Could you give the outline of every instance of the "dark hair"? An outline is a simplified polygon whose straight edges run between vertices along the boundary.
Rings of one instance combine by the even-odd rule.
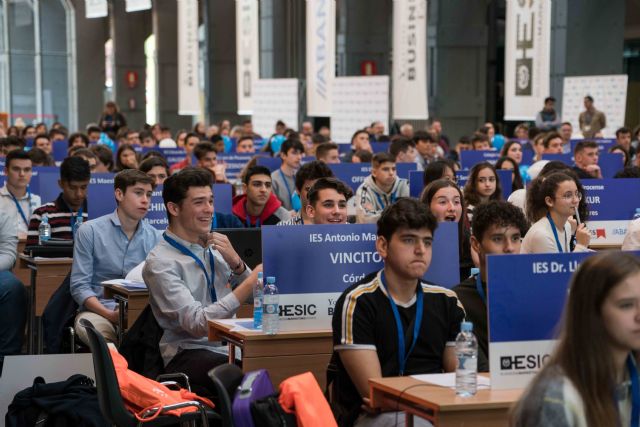
[[[327,177],[325,178],[321,178],[316,181],[309,191],[307,197],[309,205],[313,206],[318,200],[320,191],[326,189],[333,189],[340,194],[345,196],[345,199],[348,200],[353,196],[353,192],[351,188],[338,179],[331,177]]]
[[[614,178],[640,178],[640,169],[636,166],[628,166],[617,172],[614,176]]]
[[[316,180],[321,178],[325,178],[334,177],[334,173],[325,163],[321,161],[316,160],[305,164],[300,167],[295,176],[295,184],[296,188],[299,193],[302,191],[303,187],[305,181],[312,180]]]
[[[363,163],[371,163],[373,158],[373,154],[370,152],[366,150],[357,150],[353,155],[353,156],[358,157],[361,161]]]
[[[27,130],[31,129],[35,129],[35,127],[31,125],[27,125],[21,130],[20,134],[23,138],[27,131]]]
[[[626,167],[631,165],[631,159],[629,153],[630,152],[621,145],[617,144],[613,146],[608,150],[609,153],[613,153],[616,151],[622,151],[624,157],[623,162],[623,167]]]
[[[543,140],[543,144],[544,148],[548,148],[551,141],[552,140],[558,138],[562,139],[561,135],[557,132],[553,131],[552,132],[548,132],[545,136]]]
[[[68,154],[73,157],[77,157],[90,158],[97,159],[97,155],[92,151],[87,148],[81,147],[76,147],[76,150],[73,151]]]
[[[154,150],[150,150],[143,154],[141,161],[142,160],[143,161],[149,158],[153,157],[157,157],[162,159],[165,160],[165,159],[161,152]]]
[[[40,133],[35,136],[33,140],[33,146],[37,146],[36,145],[37,140],[43,138],[49,140],[47,141],[51,141],[50,137],[46,134],[44,133]]]
[[[517,162],[511,158],[507,156],[503,156],[498,159],[495,166],[497,170],[500,170],[502,165],[506,162],[512,163],[513,168],[512,192],[524,188],[524,186]]]
[[[358,135],[362,133],[367,134],[365,135],[369,136],[368,132],[366,130],[362,129],[355,131],[351,138],[351,145],[353,146],[354,141],[357,136]]]
[[[436,141],[432,134],[428,132],[424,131],[415,131],[414,134],[413,138],[413,142],[417,145],[418,141],[425,141],[433,143],[436,143]]]
[[[330,139],[318,133],[314,133],[313,135],[312,133],[311,140],[313,145],[319,145],[325,143],[330,142]]]
[[[510,203],[505,201],[494,200],[486,203],[482,203],[475,208],[471,226],[473,235],[478,241],[481,241],[486,231],[492,226],[505,227],[512,226],[519,229],[522,237],[526,234],[528,227],[527,221],[521,209]]]
[[[397,137],[391,142],[389,148],[389,152],[395,161],[400,153],[407,152],[410,148],[415,147],[416,144],[409,138],[403,137]]]
[[[199,133],[193,132],[189,132],[185,137],[184,141],[186,146],[186,143],[189,138],[194,138],[192,137],[198,138],[198,143],[200,140],[201,136]],[[197,123],[195,126],[197,127]]]
[[[20,149],[25,149],[23,148],[27,145],[24,139],[16,136],[8,136],[0,140],[1,142],[2,140],[2,147],[6,148],[7,147],[11,146],[20,147]]]
[[[452,161],[447,159],[441,159],[428,163],[423,173],[423,186],[425,187],[431,183],[442,178],[447,168],[453,172],[455,178],[455,169]]]
[[[620,134],[624,134],[628,133],[631,134],[632,132],[629,128],[625,127],[620,127],[622,128],[617,129],[615,134],[617,139],[620,135]]]
[[[561,172],[572,178],[575,182],[580,193],[585,194],[584,189],[576,172],[569,166],[559,161],[550,161],[542,168],[536,179],[532,181],[526,194],[527,199],[526,204],[527,208],[526,213],[528,221],[534,222],[546,215],[547,209],[546,204],[537,211],[531,211],[529,207],[534,203],[532,200],[539,197],[540,188],[545,178],[550,175],[556,173]],[[578,210],[581,218],[584,222],[588,217],[588,209],[585,196],[579,201]],[[533,220],[534,217],[538,219]]]
[[[170,174],[170,170],[168,164],[164,158],[159,156],[151,156],[141,162],[138,169],[146,174],[154,167],[161,167],[165,169],[168,177]]]
[[[5,164],[5,170],[9,170],[10,164],[13,160],[31,160],[29,154],[22,149],[16,149],[11,151],[6,155]]]
[[[375,154],[374,154],[372,158],[372,165],[375,169],[376,168],[383,164],[388,162],[391,163],[395,163],[395,159],[391,154],[384,152],[380,152]]]
[[[410,198],[399,198],[396,202],[389,205],[385,208],[377,222],[377,235],[383,237],[388,240],[391,240],[393,234],[399,229],[404,228],[416,230],[427,228],[433,235],[437,227],[437,222],[435,217],[430,212],[428,207],[423,202]]]
[[[28,151],[28,155],[31,160],[33,165],[54,166],[55,164],[51,156],[41,149],[35,147]]]
[[[76,181],[88,181],[90,178],[90,167],[87,161],[80,157],[67,157],[62,163],[60,167],[60,179],[67,182]]]
[[[464,187],[464,195],[467,203],[474,206],[480,204],[480,198],[477,192],[476,185],[477,187],[478,176],[481,171],[485,169],[491,169],[496,179],[496,187],[494,193],[489,198],[489,200],[502,200],[502,192],[500,180],[495,167],[491,164],[487,162],[482,162],[475,165],[471,170],[469,178]]]
[[[473,147],[477,142],[485,142],[490,144],[490,140],[488,136],[486,134],[478,133],[474,133],[472,137],[471,138],[471,143]]]
[[[318,159],[325,156],[326,155],[332,150],[339,150],[339,149],[338,145],[333,143],[327,142],[323,142],[317,146],[315,154]]]
[[[304,147],[300,141],[298,139],[288,138],[282,144],[280,150],[280,154],[282,155],[286,155],[292,150],[298,151],[302,153],[304,153]]]
[[[420,196],[419,200],[427,206],[429,212],[431,212],[430,205],[433,198],[438,191],[444,188],[453,188],[459,193],[462,210],[460,219],[458,222],[458,239],[460,258],[461,260],[464,252],[465,239],[467,239],[467,246],[468,244],[468,237],[465,231],[468,227],[468,220],[466,210],[466,205],[464,196],[460,188],[453,182],[443,179],[437,179],[425,187]]]
[[[192,167],[187,167],[168,177],[163,184],[162,196],[167,212],[167,218],[171,223],[171,215],[167,207],[169,202],[180,205],[186,197],[190,187],[207,187],[211,188],[213,184],[213,175],[208,171],[204,169]]]
[[[89,146],[89,141],[88,136],[82,133],[74,133],[68,137],[68,146],[70,147],[72,146],[75,139],[80,138],[81,138],[85,148]]]
[[[582,151],[587,148],[598,148],[598,144],[594,141],[587,140],[583,140],[583,141],[578,142],[574,148],[574,156],[581,152]]]
[[[67,137],[67,133],[66,133],[61,129],[63,128],[54,128],[50,130],[48,134],[49,135],[49,139],[53,139],[55,135],[60,135],[64,137],[65,138]]]
[[[584,98],[588,100],[593,103],[594,102],[594,98],[592,96],[588,95],[587,94]]]
[[[561,172],[554,172],[548,175],[536,178],[536,184],[532,184],[527,194],[527,216],[530,222],[534,223],[546,215],[548,211],[548,207],[545,200],[548,197],[554,198],[557,189],[561,182],[572,181],[577,185],[577,181],[565,171]]]
[[[96,132],[102,133],[102,131],[100,127],[93,125],[87,127],[86,132],[88,134]]]
[[[545,105],[548,102],[554,102],[555,104],[556,100],[555,98],[550,96],[551,97],[546,97],[544,100]]]
[[[210,152],[217,153],[215,146],[213,143],[206,141],[202,141],[204,142],[199,142],[194,148],[193,152],[195,156],[198,160],[200,160],[204,157]]]
[[[125,166],[121,161],[121,155],[124,151],[128,150],[132,151],[135,155],[137,160],[138,154],[135,150],[133,146],[133,145],[124,143],[126,144],[120,144],[117,151],[116,156],[116,170],[119,171],[130,168],[129,166]]]
[[[510,147],[517,144],[518,145],[522,148],[522,146],[518,140],[509,140],[511,141],[507,141],[503,146],[500,152],[500,155],[503,156],[508,156],[507,154]]]
[[[263,166],[255,166],[248,168],[243,178],[243,183],[248,185],[252,176],[257,175],[265,175],[270,177],[271,173],[269,169]]]
[[[554,381],[560,376],[565,376],[578,393],[584,405],[586,425],[599,426],[616,424],[620,418],[616,400],[610,397],[616,395],[616,383],[614,362],[611,355],[610,346],[602,344],[611,341],[602,313],[602,309],[605,301],[612,291],[626,279],[640,272],[640,259],[632,254],[618,251],[608,251],[591,256],[581,263],[577,271],[572,277],[560,327],[559,339],[554,351],[542,369],[529,385],[512,412],[510,426],[540,425],[542,400],[545,396],[544,392],[550,381]]]
[[[110,170],[112,170],[114,165],[113,157],[113,153],[111,149],[105,145],[101,144],[93,145],[89,149],[95,153],[99,161],[106,166]]]
[[[126,189],[131,186],[133,186],[138,183],[145,184],[151,184],[152,190],[155,189],[155,180],[151,177],[145,173],[139,170],[135,169],[126,169],[116,174],[114,178],[114,190],[119,189],[124,193],[126,193]]]
[[[252,135],[248,134],[242,134],[238,139],[237,138],[236,145],[239,145],[241,141],[249,139],[253,142],[253,138]]]

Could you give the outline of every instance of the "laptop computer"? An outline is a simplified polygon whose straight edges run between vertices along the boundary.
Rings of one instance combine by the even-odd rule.
[[[262,262],[261,229],[217,229],[215,231],[226,235],[235,250],[245,263],[252,269]]]

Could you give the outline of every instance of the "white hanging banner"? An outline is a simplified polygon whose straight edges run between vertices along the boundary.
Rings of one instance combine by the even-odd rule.
[[[525,2],[520,0],[506,0],[505,92],[505,120],[534,120],[538,111],[542,109],[546,97],[550,96],[550,42],[551,20],[551,0],[529,0]]]
[[[426,53],[427,5],[427,0],[393,0],[393,32],[392,109],[394,119],[401,119],[424,120],[428,118]]]
[[[200,114],[200,109],[198,71],[199,48],[198,43],[198,0],[178,0],[178,94],[179,98],[178,115],[196,115]]]
[[[266,138],[274,133],[276,121],[281,120],[289,127],[295,126],[298,122],[299,93],[298,89],[299,85],[298,79],[292,78],[281,79],[258,79],[253,82],[253,113],[252,120],[254,131]]]
[[[85,0],[85,16],[87,19],[108,17],[108,7],[107,0]]]
[[[236,53],[237,87],[237,107],[239,115],[249,115],[253,114],[253,89],[256,82],[259,78],[259,41],[258,4],[257,0],[236,0]]]
[[[133,12],[147,10],[152,8],[152,4],[151,0],[126,0],[126,12]]]
[[[336,6],[334,0],[307,0],[306,7],[306,74],[307,116],[329,117],[331,113],[332,86],[335,73],[335,36]]]

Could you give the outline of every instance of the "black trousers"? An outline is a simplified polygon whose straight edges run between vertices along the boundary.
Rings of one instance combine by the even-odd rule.
[[[165,373],[183,373],[188,376],[191,385],[192,391],[201,396],[209,398],[215,401],[216,397],[215,387],[208,374],[211,369],[228,362],[228,356],[204,349],[186,349],[178,352],[165,368]]]

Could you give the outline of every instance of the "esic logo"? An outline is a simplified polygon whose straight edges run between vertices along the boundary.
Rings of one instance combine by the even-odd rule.
[[[541,369],[549,357],[549,354],[539,355],[540,354],[535,355],[526,355],[504,356],[500,357],[500,364],[501,370],[524,370]]]

